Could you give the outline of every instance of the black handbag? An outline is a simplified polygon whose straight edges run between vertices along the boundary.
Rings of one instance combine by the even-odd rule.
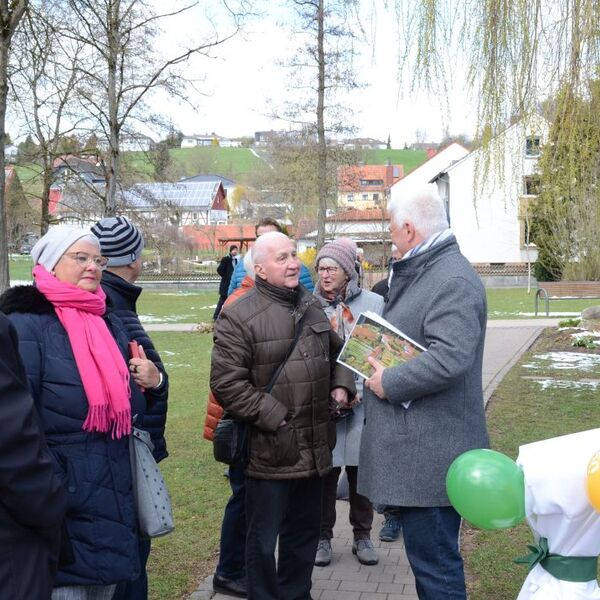
[[[236,419],[225,413],[215,428],[213,440],[213,453],[215,460],[231,466],[236,465],[246,466],[249,460],[249,425],[244,421]],[[297,325],[294,339],[283,360],[277,368],[265,390],[269,394],[297,343],[302,329],[305,312]]]

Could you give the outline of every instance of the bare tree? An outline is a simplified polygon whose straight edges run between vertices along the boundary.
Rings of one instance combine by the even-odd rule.
[[[5,125],[8,90],[8,66],[10,49],[13,36],[28,4],[27,0],[0,0],[0,218],[0,292],[8,288],[10,284],[8,257],[8,244],[6,222],[5,216],[6,212],[5,183]]]
[[[187,81],[180,69],[193,55],[201,54],[207,56],[213,48],[232,36],[235,32],[222,36],[216,31],[208,38],[188,48],[181,49],[168,57],[162,57],[155,46],[162,27],[170,18],[192,10],[196,6],[195,2],[164,12],[157,12],[149,0],[67,0],[74,16],[64,34],[85,44],[84,57],[79,66],[82,77],[78,90],[82,110],[87,112],[90,122],[104,134],[107,147],[104,158],[106,185],[103,201],[105,214],[112,215],[116,210],[116,199],[121,167],[121,139],[123,134],[134,129],[132,125],[136,120],[151,125],[152,119],[145,100],[149,93],[159,90],[184,99]]]
[[[283,113],[278,115],[300,129],[304,138],[312,140],[310,153],[315,155],[316,191],[318,223],[317,245],[322,247],[325,237],[325,221],[328,206],[332,207],[335,202],[335,186],[332,182],[328,168],[331,161],[329,156],[333,147],[329,140],[332,135],[352,130],[350,115],[338,101],[340,91],[358,87],[353,70],[354,48],[354,33],[358,21],[356,11],[358,3],[353,0],[293,0],[298,22],[298,35],[304,37],[304,43],[295,57],[288,65],[291,69],[293,85],[299,96],[299,100],[288,104]]]
[[[73,100],[79,72],[77,68],[83,43],[65,38],[57,31],[66,17],[63,3],[55,0],[39,0],[28,5],[23,19],[22,26],[15,36],[13,44],[11,87],[11,98],[36,145],[35,157],[30,157],[40,166],[39,185],[28,187],[40,190],[41,212],[39,227],[42,235],[47,231],[50,219],[49,211],[50,191],[54,176],[53,171],[55,160],[64,149],[64,140],[77,129],[78,119],[73,113]]]

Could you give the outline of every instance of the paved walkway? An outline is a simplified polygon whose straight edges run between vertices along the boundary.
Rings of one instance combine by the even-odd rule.
[[[377,566],[361,566],[351,552],[352,532],[348,520],[348,502],[337,501],[337,523],[335,529],[335,537],[332,541],[333,559],[330,567],[314,567],[312,597],[316,600],[417,600],[414,579],[405,554],[402,540],[392,543],[379,542],[378,533],[383,521],[383,516],[375,515],[372,538],[381,558]],[[484,396],[486,403],[506,373],[535,340],[544,327],[557,325],[558,319],[537,319],[533,320],[489,321],[487,332],[483,373]],[[230,596],[213,593],[210,576],[188,600],[228,600]]]

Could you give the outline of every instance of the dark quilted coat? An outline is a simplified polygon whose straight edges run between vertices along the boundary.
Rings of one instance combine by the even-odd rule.
[[[143,422],[137,421],[135,425],[150,432],[154,446],[154,458],[158,462],[168,456],[164,434],[167,416],[169,384],[168,377],[160,357],[147,333],[139,320],[136,309],[136,302],[142,290],[140,286],[135,285],[108,271],[104,271],[102,278],[101,285],[107,296],[107,304],[111,312],[116,313],[122,321],[130,338],[136,341],[143,347],[147,357],[162,371],[164,379],[162,385],[157,390],[146,390],[147,409],[143,417]]]
[[[246,472],[248,476],[263,479],[281,479],[302,478],[326,474],[331,468],[331,451],[335,444],[335,426],[331,419],[329,408],[330,389],[344,386],[355,396],[354,378],[351,372],[334,361],[342,346],[342,341],[332,330],[328,319],[315,298],[301,286],[293,290],[275,287],[257,277],[256,286],[230,306],[225,307],[215,324],[210,384],[215,396],[228,412],[251,423],[250,461]],[[283,360],[293,340],[296,326],[306,312],[299,340],[270,394],[264,392],[274,371]],[[284,418],[288,425],[279,427]]]
[[[82,426],[87,414],[88,405],[67,334],[47,299],[34,286],[20,286],[7,290],[0,298],[0,310],[6,313],[18,332],[20,354],[53,460],[55,470],[67,491],[66,526],[75,561],[59,570],[55,585],[105,585],[135,579],[139,573],[138,541],[128,448],[129,438],[112,439],[110,435],[83,431]],[[116,315],[109,314],[104,318],[123,355],[127,357],[128,337],[122,323]],[[131,379],[132,413],[143,415],[145,405],[144,396]]]

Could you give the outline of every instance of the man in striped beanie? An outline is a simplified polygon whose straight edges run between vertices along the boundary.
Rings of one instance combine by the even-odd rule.
[[[168,456],[164,437],[168,400],[168,377],[160,357],[137,315],[136,302],[143,288],[134,284],[142,270],[142,252],[145,245],[141,231],[123,215],[101,219],[90,230],[99,239],[102,255],[108,259],[107,267],[102,276],[101,285],[107,297],[107,307],[122,319],[131,340],[135,340],[140,345],[140,356],[149,359],[158,369],[159,375],[147,384],[145,395],[148,406],[142,423],[136,422],[136,426],[148,431],[151,435],[154,446],[153,455],[157,462]],[[112,600],[147,600],[148,584],[145,567],[151,548],[149,539],[139,538],[139,546],[141,563],[141,574],[137,580],[119,584]],[[144,375],[136,371],[137,376]]]

